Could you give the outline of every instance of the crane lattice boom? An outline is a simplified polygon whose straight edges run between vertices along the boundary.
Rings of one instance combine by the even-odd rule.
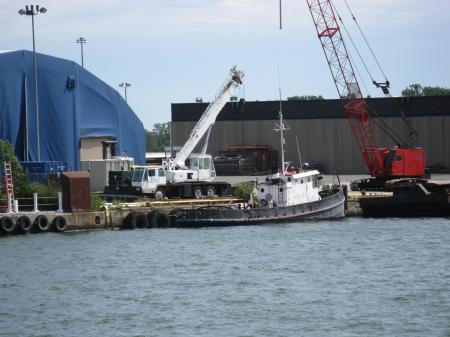
[[[355,73],[334,12],[333,5],[330,0],[307,0],[308,5],[324,52],[334,81],[345,112],[347,116],[358,145],[362,152],[374,150],[378,148],[374,135],[372,124],[369,118],[367,103],[362,95]],[[364,156],[365,161],[371,171],[374,166],[383,165],[372,161],[382,159],[375,156]]]

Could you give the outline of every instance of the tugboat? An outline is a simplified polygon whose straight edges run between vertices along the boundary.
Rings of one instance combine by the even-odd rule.
[[[253,225],[280,222],[319,219],[328,219],[341,218],[345,216],[345,196],[342,187],[338,185],[326,188],[320,184],[322,177],[318,170],[297,170],[289,169],[290,163],[284,163],[284,138],[283,133],[285,129],[281,108],[279,114],[279,124],[275,130],[280,132],[282,165],[281,170],[267,176],[263,182],[255,181],[255,187],[248,202],[224,206],[209,206],[192,209],[175,209],[170,214],[173,227],[195,227],[218,226]]]

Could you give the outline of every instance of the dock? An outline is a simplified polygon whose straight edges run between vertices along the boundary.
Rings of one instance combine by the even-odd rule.
[[[8,213],[0,214],[0,220],[7,217],[12,221],[8,222],[14,226],[7,230],[0,228],[0,236],[8,235],[34,233],[47,232],[65,232],[91,230],[113,230],[123,228],[131,216],[134,220],[133,228],[142,228],[171,227],[163,222],[161,226],[150,218],[156,213],[168,216],[169,212],[177,208],[195,208],[214,205],[226,206],[241,201],[235,198],[203,198],[201,199],[187,199],[156,201],[150,200],[145,200],[140,202],[128,203],[123,203],[119,205],[107,204],[100,210],[95,211],[73,212],[30,212]],[[377,192],[369,193],[364,196],[359,192],[349,192],[347,202],[346,217],[358,217],[362,216],[362,210],[359,205],[359,198],[364,197],[378,196],[385,195],[389,197],[390,193],[382,192]],[[18,220],[25,217],[29,219],[30,224],[30,228],[23,230],[19,228]],[[48,224],[47,228],[39,228],[37,221],[45,217]],[[61,220],[62,217],[65,221],[65,226],[60,226],[60,228],[56,228],[55,221]],[[145,217],[146,219],[139,223],[139,218]]]

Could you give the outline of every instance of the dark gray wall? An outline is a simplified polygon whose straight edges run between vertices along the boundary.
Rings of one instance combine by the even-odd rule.
[[[286,134],[286,159],[299,163],[295,136],[298,136],[302,162],[321,163],[329,173],[336,170],[344,174],[366,173],[366,168],[346,118],[344,118],[342,109],[338,100],[327,100],[325,101],[306,101],[309,110],[305,110],[305,101],[293,102],[282,102],[291,110],[283,113],[289,117],[285,121],[291,129]],[[409,100],[405,106],[399,98],[391,99],[381,99],[380,102],[389,108],[383,110],[386,116],[382,119],[404,138],[408,138],[409,128],[401,117],[393,117],[395,109],[402,109],[405,113],[408,121],[419,133],[419,145],[425,149],[427,165],[441,163],[450,169],[450,98],[438,97],[434,100],[429,98]],[[243,112],[235,106],[227,105],[212,130],[207,152],[215,155],[227,145],[254,144],[268,144],[274,149],[279,150],[279,136],[274,131],[278,110],[275,102],[246,102]],[[172,138],[174,146],[182,146],[196,123],[195,119],[200,117],[207,105],[191,104],[180,104],[172,107]],[[376,138],[380,146],[391,146],[395,145],[382,131],[376,128]],[[312,118],[319,114],[323,118]],[[372,118],[375,122],[380,119]]]

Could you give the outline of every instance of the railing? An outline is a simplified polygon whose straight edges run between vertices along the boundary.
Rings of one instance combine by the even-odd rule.
[[[13,201],[13,209],[11,209],[7,206],[8,204],[8,200],[4,198],[2,200],[0,197],[0,213],[7,213],[30,212],[49,211],[53,211],[62,212],[62,193],[58,192],[58,197],[38,197],[37,193],[33,193],[33,197],[27,198],[15,198]]]

